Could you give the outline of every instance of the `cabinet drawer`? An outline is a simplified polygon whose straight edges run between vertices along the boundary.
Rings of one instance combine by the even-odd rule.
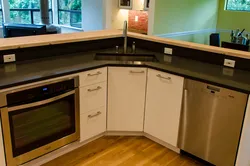
[[[106,131],[106,107],[101,107],[99,108],[94,110],[80,115],[80,140],[81,142],[86,140],[99,134]]]
[[[94,84],[108,80],[107,79],[107,67],[103,67],[105,68],[102,68],[91,70],[84,72],[80,73],[79,75],[80,87]]]
[[[80,89],[80,114],[90,111],[94,109],[96,109],[100,107],[105,106],[106,108],[106,95],[107,83],[105,82],[101,82],[103,83],[100,83],[88,86],[82,87]]]

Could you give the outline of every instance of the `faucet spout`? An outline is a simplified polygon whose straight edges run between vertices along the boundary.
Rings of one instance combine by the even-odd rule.
[[[127,21],[124,21],[123,35],[124,39],[124,54],[128,53],[127,52]]]

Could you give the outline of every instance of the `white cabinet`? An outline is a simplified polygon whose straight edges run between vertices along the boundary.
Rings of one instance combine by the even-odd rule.
[[[80,140],[81,142],[91,138],[102,133],[106,131],[106,114],[107,92],[107,68],[105,67],[88,71],[80,73],[79,75],[80,83],[79,93],[80,99],[79,98],[80,104]]]
[[[133,7],[133,0],[118,0],[119,4],[119,8],[124,9],[132,9]]]
[[[93,137],[106,131],[106,107],[101,107],[99,108],[86,113],[80,115],[80,140],[81,142]]]
[[[178,132],[179,128],[179,123],[181,108],[182,99],[183,91],[184,78],[170,74],[149,69],[148,72],[147,89],[146,100],[145,117],[144,132],[145,132],[159,139],[176,147],[177,145]]]
[[[250,97],[248,100],[245,116],[243,126],[240,142],[239,147],[236,163],[236,166],[249,166],[250,164]]]
[[[101,82],[103,83],[94,84],[89,86],[81,87],[80,90],[80,114],[91,110],[96,109],[102,106],[106,106],[106,95],[107,83],[105,82]]]
[[[103,82],[107,80],[107,67],[102,67],[104,68],[95,69],[83,72],[79,74],[79,77],[80,87],[84,86],[91,85],[98,83]]]
[[[5,160],[5,156],[3,142],[2,128],[1,123],[1,118],[0,121],[0,166],[6,166]]]
[[[143,131],[144,112],[145,98],[146,82],[147,70],[146,68],[126,67],[109,67],[108,70],[108,113],[107,120],[108,118],[107,127],[107,131]]]

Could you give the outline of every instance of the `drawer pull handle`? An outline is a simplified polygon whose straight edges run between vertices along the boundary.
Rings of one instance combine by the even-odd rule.
[[[135,73],[140,74],[141,72],[141,74],[146,72],[144,71],[135,71],[131,70],[130,73],[132,73],[137,74]]]
[[[102,74],[99,70],[97,73],[93,74],[89,73],[88,76],[96,76]]]
[[[91,92],[96,91],[101,89],[101,87],[99,86],[96,88],[92,89],[88,89],[88,92]]]
[[[171,77],[164,77],[159,74],[157,75],[156,76],[162,79],[171,80]]]
[[[92,118],[97,116],[101,114],[101,112],[99,110],[96,114],[92,115],[88,115],[88,118]]]

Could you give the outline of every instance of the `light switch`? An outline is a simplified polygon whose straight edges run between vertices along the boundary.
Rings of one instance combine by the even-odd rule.
[[[138,16],[135,16],[135,22],[138,22]]]

